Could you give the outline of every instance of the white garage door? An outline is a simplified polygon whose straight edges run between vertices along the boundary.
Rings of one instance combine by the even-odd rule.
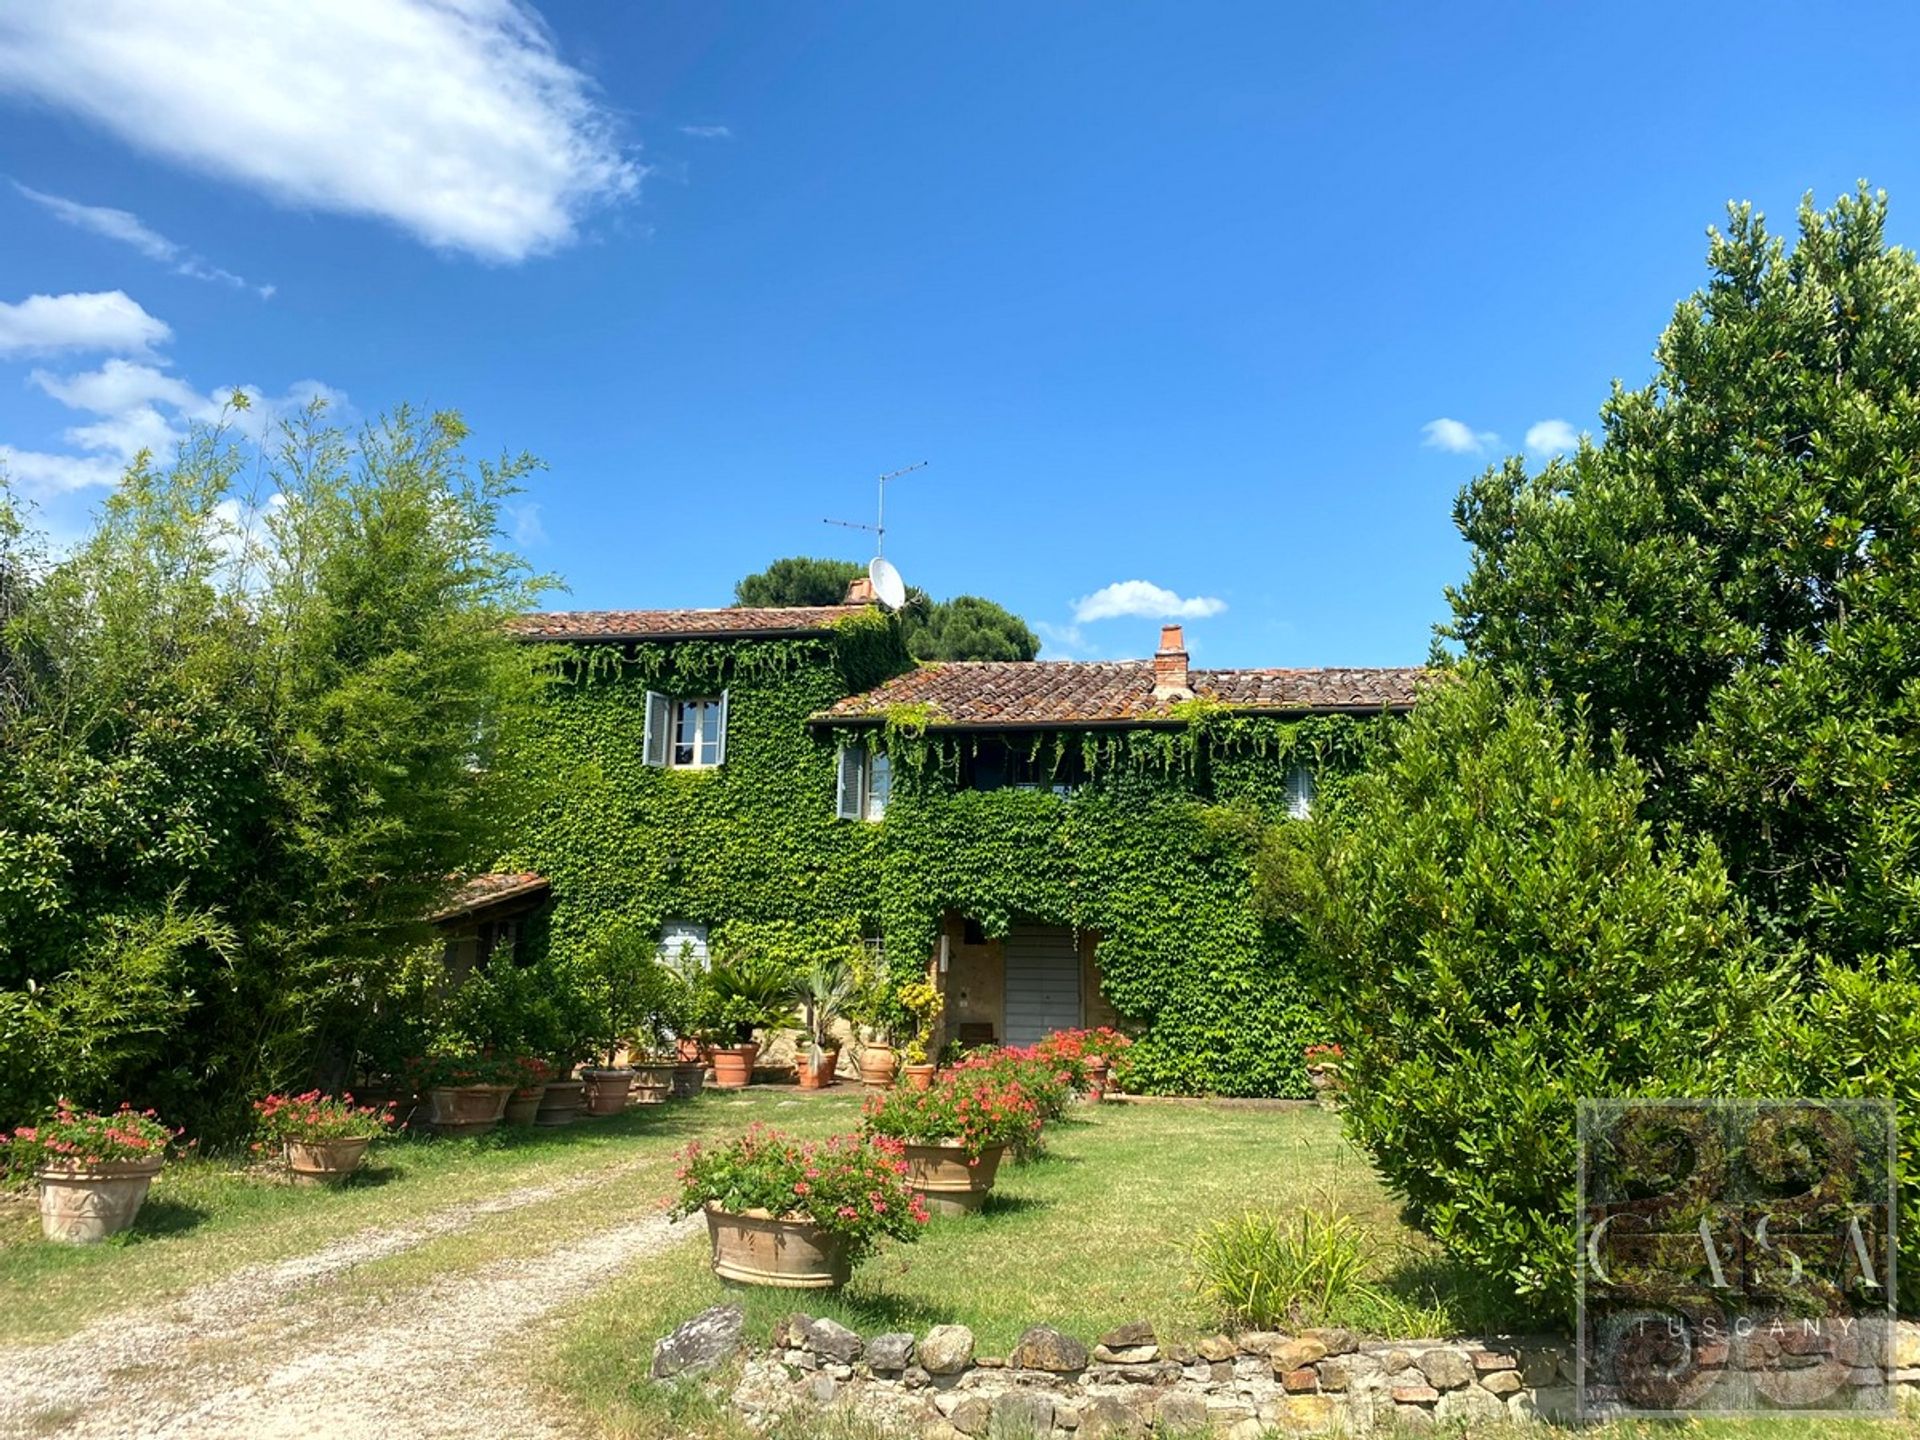
[[[1057,1030],[1078,1028],[1081,1023],[1081,990],[1079,950],[1074,930],[1062,927],[1014,926],[1004,944],[1006,970],[1005,1043],[1018,1046],[1032,1045]]]

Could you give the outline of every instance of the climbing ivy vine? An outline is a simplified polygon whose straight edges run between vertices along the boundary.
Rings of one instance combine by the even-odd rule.
[[[536,737],[516,763],[540,765],[563,782],[505,862],[546,873],[556,896],[544,942],[559,959],[578,954],[610,923],[792,921],[837,935],[849,922],[884,939],[898,975],[918,978],[949,910],[975,918],[990,936],[1003,936],[1016,917],[1097,931],[1105,993],[1140,1039],[1133,1052],[1137,1082],[1154,1091],[1263,1095],[1305,1094],[1301,1048],[1322,1036],[1319,1006],[1290,922],[1263,918],[1253,902],[1253,859],[1265,828],[1285,815],[1285,773],[1306,763],[1327,784],[1358,761],[1369,721],[1329,716],[1290,722],[1191,703],[1163,730],[1036,733],[1021,738],[1038,773],[1076,771],[1085,779],[1070,797],[1032,790],[971,791],[957,784],[974,739],[931,729],[932,713],[903,706],[876,730],[831,732],[808,727],[807,717],[910,666],[895,624],[876,614],[841,621],[831,636],[587,646],[568,652]],[[646,690],[690,695],[730,692],[726,765],[710,772],[648,768],[642,761]],[[874,825],[835,818],[835,749],[856,738],[887,752],[895,782],[885,821]]]

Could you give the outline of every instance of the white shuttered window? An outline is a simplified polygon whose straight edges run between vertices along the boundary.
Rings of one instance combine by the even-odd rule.
[[[650,766],[673,768],[715,768],[725,763],[728,695],[723,691],[719,696],[678,699],[650,691],[646,695],[645,730],[643,744],[643,762]]]
[[[875,821],[883,818],[890,795],[890,762],[886,754],[873,751],[863,744],[851,744],[839,749],[836,788],[836,813],[839,818]]]

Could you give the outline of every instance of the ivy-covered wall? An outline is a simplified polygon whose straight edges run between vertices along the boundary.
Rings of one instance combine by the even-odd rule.
[[[876,614],[840,622],[832,636],[582,646],[565,654],[566,677],[545,702],[547,722],[518,763],[542,765],[562,779],[565,798],[534,818],[507,862],[548,876],[555,896],[546,939],[561,955],[575,953],[608,923],[853,920],[865,934],[880,933],[901,976],[922,975],[948,910],[971,917],[996,938],[1018,917],[1097,932],[1105,993],[1136,1035],[1136,1082],[1153,1091],[1261,1095],[1307,1094],[1301,1049],[1322,1036],[1317,987],[1299,970],[1291,927],[1262,923],[1252,902],[1252,860],[1262,825],[1285,816],[1285,774],[1303,762],[1327,785],[1357,759],[1364,719],[1324,716],[1295,721],[1231,715],[1196,701],[1167,729],[1021,736],[1043,772],[1071,755],[1086,780],[1070,798],[1039,790],[966,791],[958,783],[971,739],[925,731],[925,715],[901,712],[878,731],[830,733],[807,726],[807,717],[909,665],[894,624]],[[729,691],[726,764],[709,772],[650,768],[642,760],[646,691],[700,695]],[[835,747],[856,737],[893,757],[894,796],[881,823],[835,818]]]

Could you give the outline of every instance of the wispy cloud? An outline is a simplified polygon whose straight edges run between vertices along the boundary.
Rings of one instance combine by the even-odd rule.
[[[703,125],[698,123],[678,126],[680,133],[692,138],[703,139],[729,139],[733,136],[730,127],[722,124]]]
[[[1525,446],[1530,453],[1542,457],[1571,451],[1577,448],[1579,441],[1578,436],[1570,424],[1562,419],[1547,419],[1530,426],[1525,435]]]
[[[136,214],[122,209],[84,204],[67,198],[42,192],[15,181],[14,189],[64,223],[126,245],[183,276],[252,290],[267,299],[276,291],[273,285],[253,285],[241,276],[209,262],[146,225]]]
[[[1199,619],[1219,614],[1228,607],[1223,599],[1205,596],[1183,597],[1171,590],[1147,581],[1135,579],[1110,584],[1075,602],[1074,619],[1077,625],[1121,617],[1160,619]]]
[[[1456,454],[1480,454],[1500,444],[1498,435],[1490,431],[1477,431],[1465,423],[1451,418],[1441,417],[1427,423],[1423,428],[1423,445]]]
[[[306,0],[198,0],[182,7],[130,0],[64,0],[0,7],[0,89],[78,115],[139,150],[244,185],[288,206],[382,218],[432,246],[510,263],[566,245],[593,207],[634,194],[644,174],[591,80],[561,58],[545,23],[524,0],[407,0],[318,6]]]
[[[68,350],[143,354],[172,337],[170,328],[121,291],[54,294],[35,294],[15,304],[0,302],[0,356],[46,353]]]

